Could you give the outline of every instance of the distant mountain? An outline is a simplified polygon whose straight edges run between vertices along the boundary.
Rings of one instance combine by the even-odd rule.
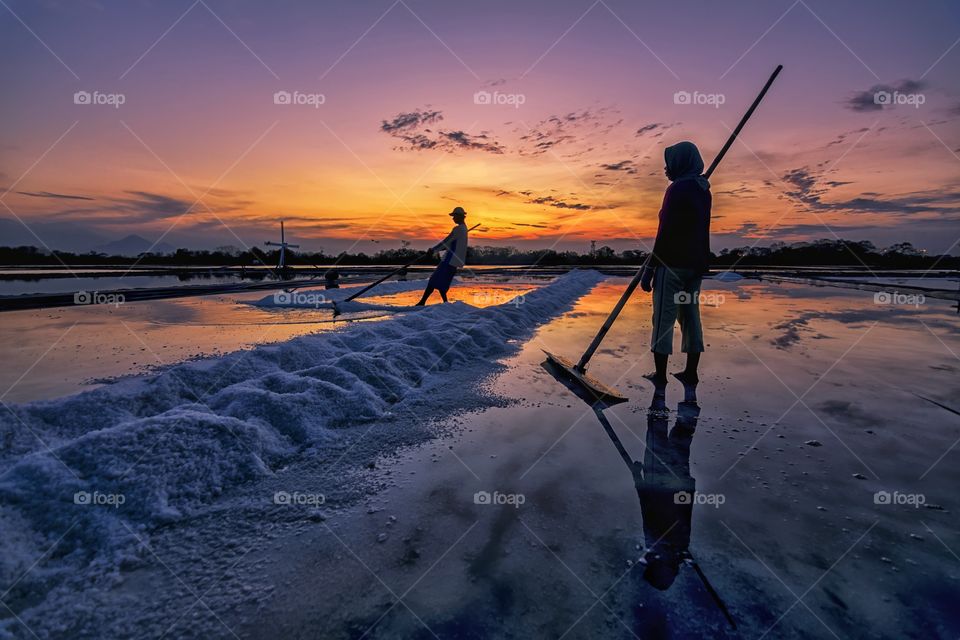
[[[79,254],[86,253],[92,250],[110,255],[136,256],[148,250],[157,253],[168,253],[176,251],[176,247],[166,242],[162,242],[150,250],[153,242],[133,233],[119,240],[110,240],[110,236],[82,224],[71,222],[47,222],[24,219],[23,222],[14,218],[0,216],[0,246],[12,247],[23,246],[33,246],[45,251],[51,250],[74,252]],[[170,234],[167,239],[181,246],[192,246],[190,240],[182,235]]]
[[[159,242],[154,246],[153,242],[146,239],[139,235],[131,234],[121,239],[104,243],[94,247],[95,252],[111,255],[136,256],[147,251],[156,254],[174,253],[177,249],[170,244],[163,242]]]
[[[28,219],[21,221],[11,217],[0,217],[0,245],[9,247],[24,246],[33,246],[46,250],[50,249],[83,253],[89,251],[91,247],[107,242],[107,237],[80,224],[68,222],[45,222]]]

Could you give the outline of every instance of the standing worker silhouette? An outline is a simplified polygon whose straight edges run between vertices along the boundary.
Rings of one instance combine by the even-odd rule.
[[[428,255],[442,248],[447,249],[440,263],[430,277],[422,296],[416,306],[423,306],[435,290],[439,291],[443,302],[448,302],[447,293],[457,270],[465,265],[468,237],[468,230],[465,223],[466,213],[462,207],[458,206],[449,214],[453,219],[455,225],[446,238],[428,250]]]
[[[709,234],[712,200],[709,183],[703,175],[704,164],[698,148],[692,142],[684,141],[665,148],[665,174],[672,183],[666,190],[659,216],[659,226],[653,251],[647,261],[641,281],[641,288],[647,292],[653,291],[653,324],[651,344],[656,370],[647,376],[654,384],[657,394],[663,395],[667,382],[666,372],[669,355],[672,354],[674,325],[679,321],[682,335],[681,349],[687,356],[685,370],[673,375],[684,385],[685,401],[696,401],[696,386],[699,381],[697,370],[704,343],[698,301],[702,277],[708,268],[710,255]]]

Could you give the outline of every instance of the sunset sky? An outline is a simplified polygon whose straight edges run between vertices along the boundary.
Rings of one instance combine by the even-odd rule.
[[[869,239],[882,246],[906,240],[933,252],[954,251],[960,228],[960,3],[887,1],[629,2],[622,0],[444,2],[417,0],[338,2],[223,0],[1,0],[0,63],[5,95],[0,105],[0,245],[31,244],[82,251],[132,233],[173,246],[259,245],[278,236],[277,220],[286,219],[289,238],[309,249],[375,251],[409,240],[419,247],[447,233],[450,209],[459,203],[482,229],[472,243],[585,250],[592,239],[622,250],[650,243],[663,190],[662,147],[687,138],[699,145],[708,164],[777,63],[786,68],[712,181],[714,196],[714,248],[824,238]],[[675,93],[688,92],[703,104],[676,104]],[[876,92],[886,91],[902,104],[876,104]],[[303,104],[275,104],[278,90]]]

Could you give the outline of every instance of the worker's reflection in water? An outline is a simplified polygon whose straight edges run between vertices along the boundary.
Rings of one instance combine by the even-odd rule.
[[[644,578],[657,589],[664,590],[672,585],[678,574],[681,563],[687,558],[690,541],[693,500],[696,484],[690,473],[690,448],[701,408],[695,403],[682,402],[677,406],[676,421],[672,429],[668,430],[669,412],[655,406],[648,410],[646,444],[643,464],[633,462],[632,471],[641,506],[646,547]]]
[[[653,403],[647,413],[646,449],[643,462],[631,458],[607,418],[602,405],[594,405],[594,412],[625,463],[630,468],[641,505],[646,550],[644,577],[647,582],[659,590],[669,589],[675,582],[683,563],[691,565],[707,591],[734,630],[736,623],[722,599],[713,587],[689,549],[691,533],[692,508],[695,503],[695,482],[690,473],[690,448],[700,414],[700,407],[694,402],[678,403],[674,427],[668,430],[670,414],[662,397],[655,393]]]

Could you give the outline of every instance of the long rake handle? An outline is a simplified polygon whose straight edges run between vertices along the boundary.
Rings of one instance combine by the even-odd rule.
[[[703,176],[709,178],[717,167],[755,110],[762,100],[772,84],[783,68],[783,65],[778,65],[769,78],[754,101],[744,115]]]
[[[348,302],[360,296],[381,283],[403,270],[415,264],[425,257],[425,254],[419,256],[410,262],[388,273],[379,279],[357,292],[340,302]],[[469,232],[482,225],[479,223],[468,229]]]
[[[631,281],[599,331],[575,367],[581,372],[585,371],[586,366],[596,350],[599,347],[605,336],[642,279],[644,268],[641,267]]]
[[[626,303],[641,281],[645,267],[641,267],[629,284],[620,299],[579,361],[576,367],[579,371],[583,372],[591,358],[622,310]],[[755,110],[782,69],[783,65],[778,65],[756,98],[733,131],[704,175],[709,178],[729,149],[744,126]]]
[[[737,628],[736,622],[722,599],[711,584],[695,559],[690,555],[693,567],[700,578],[706,589],[733,629]]]
[[[404,265],[393,270],[364,288],[341,301],[342,302],[348,302],[360,296],[381,283],[403,270],[415,264],[426,256],[421,255]]]
[[[600,408],[595,406],[594,409],[595,414],[623,460],[629,469],[633,474],[634,465],[638,463],[632,459],[614,430],[612,426]]]

